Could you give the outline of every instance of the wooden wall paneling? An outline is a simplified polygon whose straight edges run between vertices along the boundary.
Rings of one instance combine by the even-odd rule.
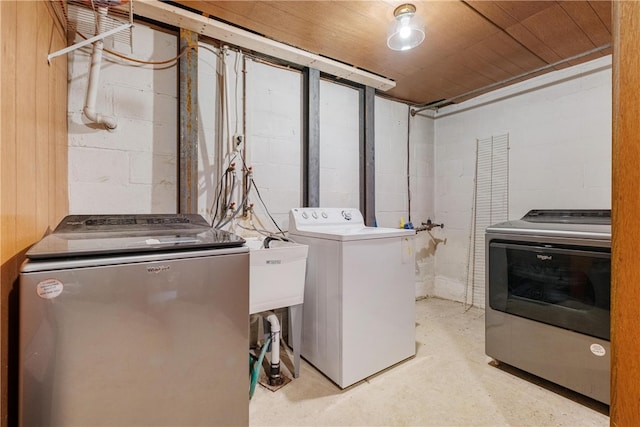
[[[49,161],[54,166],[50,168],[50,179],[56,183],[49,196],[53,201],[49,200],[51,208],[50,212],[49,227],[53,229],[68,212],[69,207],[68,196],[68,150],[67,85],[67,70],[68,64],[66,56],[54,58],[49,66],[49,118],[50,122],[49,131],[49,145],[54,150]],[[51,44],[49,48],[51,52],[61,50],[67,46],[67,37],[66,30],[60,24],[57,19],[50,3],[46,1],[53,26],[51,33]]]
[[[428,70],[429,79],[424,79],[424,74],[413,77],[416,79],[423,78],[421,82],[420,80],[414,87],[402,87],[397,93],[400,95],[405,95],[408,97],[414,91],[419,90],[420,93],[424,93],[427,95],[420,102],[428,103],[455,96],[469,90],[448,79],[448,74],[443,67],[435,68]],[[441,90],[433,90],[433,86],[444,88]]]
[[[500,57],[495,56],[491,59],[486,59],[486,57],[481,54],[483,42],[465,50],[460,56],[461,62],[469,69],[478,73],[489,80],[492,83],[500,81],[510,77],[515,74],[505,70],[503,63],[506,62],[506,66],[513,69],[513,64],[507,61],[505,61]]]
[[[230,22],[236,22],[236,19],[252,16],[255,5],[255,2],[247,1],[227,1],[223,2],[217,1],[190,1],[191,6],[197,10],[201,10],[214,17],[219,17],[225,19],[229,19]]]
[[[341,2],[306,2],[303,8],[291,8],[291,2],[285,1],[271,1],[260,3],[280,12],[279,18],[271,24],[280,25],[287,25],[287,17],[297,18],[307,26],[306,33],[314,40],[324,44],[324,37],[329,37],[331,43],[336,42],[340,45],[345,43],[340,40],[347,40],[350,46],[357,47],[359,39],[364,36],[380,37],[385,41],[387,25],[393,16],[393,6],[388,8],[389,15],[364,17],[356,3],[356,8],[345,8]],[[261,16],[262,11],[257,7],[253,15],[257,18]],[[340,19],[348,13],[350,20]],[[316,19],[319,15],[323,17],[321,23]],[[423,10],[416,13],[424,12]]]
[[[595,11],[588,2],[580,1],[564,1],[559,4],[581,29],[596,47],[604,45],[611,42],[611,33],[609,28],[607,28]]]
[[[597,0],[595,1],[588,1],[589,5],[591,6],[607,29],[611,34],[612,28],[612,6],[610,1],[604,1]]]
[[[420,102],[428,103],[442,99],[443,92],[438,91],[432,91],[431,89],[434,84],[440,84],[440,87],[449,88],[455,88],[454,90],[448,90],[444,91],[444,97],[454,96],[452,94],[457,93],[457,89],[464,91],[464,88],[459,87],[447,79],[447,76],[442,74],[439,70],[434,67],[425,72],[419,73],[412,78],[417,79],[422,79],[422,81],[417,82],[415,86],[411,87],[404,87],[407,85],[396,86],[396,92],[395,93],[401,96],[405,95],[409,95],[414,91],[418,91],[425,96]],[[425,81],[424,76],[428,74],[428,82]]]
[[[3,54],[1,25],[2,25],[2,7],[0,4],[0,101],[2,98],[2,58]],[[1,196],[2,182],[2,166],[1,162],[3,149],[2,148],[2,136],[1,132],[2,126],[3,121],[2,114],[0,114],[0,194]],[[1,365],[1,360],[0,362],[0,391],[2,388],[3,380]],[[0,218],[2,213],[2,199],[0,196]],[[0,404],[0,421],[3,417],[2,407]],[[2,240],[2,227],[0,227],[0,243]],[[0,320],[2,317],[2,306],[0,303]],[[0,244],[0,261],[2,258],[2,249]],[[0,290],[2,287],[1,275],[0,277]],[[2,106],[1,100],[0,102],[0,111]]]
[[[49,195],[48,200],[48,224],[53,224],[56,219],[56,195],[58,179],[56,176],[58,166],[56,161],[58,131],[56,123],[59,113],[55,112],[58,107],[56,102],[57,98],[56,87],[56,71],[58,61],[64,61],[66,64],[66,56],[54,60],[48,67],[47,90],[48,96],[47,103],[48,115],[47,130],[48,152],[47,163],[48,161],[49,179],[47,189]],[[49,35],[53,41],[55,28],[51,28]],[[52,42],[51,51],[59,50]]]
[[[0,353],[2,380],[0,427],[17,426],[17,320],[18,316],[17,285],[19,267],[29,246],[39,239],[49,226],[55,226],[57,222],[68,210],[67,181],[67,101],[66,58],[62,57],[48,65],[46,53],[66,46],[66,36],[52,10],[50,2],[30,2],[0,1],[0,40],[2,61],[0,65],[0,104],[1,108],[0,145],[0,247],[1,270],[0,281],[0,308],[2,337]]]
[[[518,21],[522,21],[545,10],[546,9],[555,5],[556,1],[496,1],[495,3],[507,13]]]
[[[536,63],[543,63],[524,49],[503,32],[499,32],[477,44],[474,48],[473,54],[485,61],[493,64],[504,72],[506,76],[516,75],[525,72],[528,68],[521,66],[521,58],[535,58]]]
[[[389,96],[420,103],[429,98],[443,99],[460,88],[466,91],[476,72],[489,76],[495,73],[482,68],[468,67],[468,72],[458,73],[454,70],[436,71],[457,75],[448,79],[455,84],[447,87],[415,78],[416,70],[423,76],[428,75],[443,62],[465,50],[467,54],[473,55],[478,44],[506,32],[510,44],[519,45],[518,60],[507,54],[493,64],[500,68],[509,68],[509,61],[528,71],[589,50],[595,43],[607,40],[607,9],[611,4],[610,0],[592,2],[522,1],[414,1],[419,15],[424,18],[426,26],[426,41],[411,52],[394,52],[386,48],[386,30],[393,17],[393,8],[400,3],[386,0],[375,0],[364,2],[322,1],[314,2],[292,1],[202,1],[176,0],[187,8],[201,10],[203,15],[217,18],[281,42],[396,80],[397,87],[386,92]],[[602,56],[603,53],[555,67],[559,69]],[[475,63],[473,57],[462,63]],[[503,48],[497,47],[494,52],[501,52]]]
[[[50,143],[48,130],[49,122],[49,67],[47,58],[50,37],[53,24],[46,6],[41,2],[37,2],[37,14],[33,17],[36,21],[37,37],[34,48],[35,52],[35,74],[36,78],[35,85],[36,96],[35,113],[35,175],[36,191],[34,196],[36,200],[35,225],[36,238],[40,238],[47,227],[49,211],[49,191],[48,184],[51,180],[49,157],[49,147]]]
[[[52,70],[53,75],[55,104],[53,112],[55,121],[53,127],[56,131],[53,143],[56,148],[55,157],[55,173],[52,178],[56,181],[55,196],[55,219],[50,223],[53,228],[68,212],[69,207],[68,194],[68,131],[67,108],[67,60],[64,58],[55,63]],[[66,45],[66,36],[59,36],[53,44],[54,50],[63,49]]]
[[[58,108],[58,119],[56,123],[59,128],[58,136],[55,142],[57,146],[56,155],[56,206],[55,211],[56,219],[51,224],[54,228],[61,219],[68,214],[69,209],[68,192],[68,168],[67,139],[68,135],[67,128],[66,102],[67,96],[67,79],[64,77],[66,73],[57,76],[57,94],[56,99],[59,100],[58,104],[65,104],[64,109]]]
[[[561,57],[535,35],[526,27],[523,24],[519,23],[506,29],[507,33],[528,49],[532,53],[548,64],[556,62],[562,59]]]
[[[425,43],[435,43],[442,46],[451,54],[457,53],[461,49],[468,48],[501,30],[464,4],[459,2],[454,2],[446,1],[444,2],[433,2],[429,9],[435,18],[433,23],[426,30],[426,39]]]
[[[465,1],[464,3],[479,13],[494,24],[503,29],[507,28],[517,23],[516,19],[514,18],[496,3],[484,0],[476,0],[472,1]]]
[[[469,68],[464,62],[463,55],[455,55],[448,58],[439,65],[440,71],[443,75],[446,75],[448,79],[458,82],[464,89],[463,93],[478,87],[482,87],[493,83],[494,81],[479,73],[477,69]]]
[[[611,339],[612,386],[610,422],[613,427],[640,426],[640,323],[638,317],[640,302],[640,265],[638,261],[640,226],[637,215],[640,210],[640,168],[640,145],[638,141],[640,133],[640,103],[637,95],[640,91],[640,11],[640,2],[613,2],[614,42],[613,71],[613,134],[612,157],[612,258]]]
[[[556,53],[562,57],[567,57],[587,51],[596,47],[582,30],[566,12],[560,5],[554,5],[522,21],[522,24],[534,34],[539,39],[552,49]]]
[[[390,3],[383,3],[382,7],[374,1],[347,1],[349,2],[339,1],[338,3],[342,9],[348,10],[359,15],[368,22],[370,26],[381,26],[385,28],[388,23],[392,18],[394,9],[401,3],[397,2],[396,4]],[[424,17],[426,22],[429,22],[429,13],[427,12],[432,2],[416,1],[413,3],[422,16]]]
[[[15,2],[0,2],[2,10],[2,22],[0,22],[0,36],[2,64],[2,79],[0,83],[2,85],[1,112],[3,120],[0,131],[2,148],[1,165],[0,172],[2,176],[2,216],[2,241],[1,260],[3,264],[15,250],[15,198],[15,190],[12,183],[16,180],[16,169],[15,136],[16,132],[15,119],[16,87],[16,41],[17,27],[16,23],[17,9]]]
[[[5,417],[6,408],[4,402],[4,393],[6,380],[4,370],[4,366],[2,362],[2,351],[0,351],[0,426],[6,424]],[[2,301],[4,300],[3,291],[3,282],[4,282],[2,273],[0,271],[0,348],[4,348],[4,321],[4,313]],[[0,41],[0,101],[2,98],[2,47]],[[2,164],[0,159],[0,195],[1,195],[2,185],[3,181],[2,176]],[[1,29],[2,19],[2,7],[0,4],[0,40],[2,37]],[[2,136],[0,131],[0,158],[1,160],[3,151],[2,146]],[[0,196],[0,219],[3,212],[3,204],[2,199]],[[1,112],[0,115],[0,130],[2,129],[3,120]],[[0,225],[0,243],[3,239],[2,228]],[[2,248],[0,244],[0,261],[2,258]],[[1,109],[1,101],[0,103],[0,111]]]
[[[0,143],[1,147],[0,166],[1,182],[0,193],[0,225],[2,237],[0,244],[0,310],[2,318],[0,323],[1,333],[1,353],[0,357],[2,373],[1,408],[2,418],[0,422],[2,427],[8,427],[8,386],[16,376],[9,376],[8,362],[9,326],[9,295],[13,287],[13,283],[17,274],[17,261],[14,257],[16,250],[16,189],[14,185],[16,177],[16,149],[15,145],[16,127],[15,113],[16,95],[16,79],[17,7],[17,2],[0,1],[0,8],[2,8],[0,27],[0,37],[2,66],[0,84],[2,88],[2,96],[0,100],[2,120],[2,126],[0,130]]]
[[[8,355],[6,351],[9,341],[9,318],[8,301],[13,282],[17,272],[16,262],[12,255],[15,251],[15,206],[16,192],[14,186],[16,169],[15,134],[15,102],[16,98],[15,75],[16,71],[15,64],[17,25],[17,5],[13,2],[0,2],[2,10],[2,21],[0,25],[0,43],[2,47],[2,79],[0,83],[2,87],[2,95],[0,99],[2,119],[2,126],[0,130],[2,151],[0,172],[2,176],[1,199],[0,226],[2,230],[2,239],[0,253],[1,257],[0,294],[1,298],[0,307],[2,334],[2,353],[1,358],[2,380],[2,426],[6,427],[8,418],[8,384],[10,380],[8,373]]]
[[[18,92],[16,107],[17,130],[16,135],[16,160],[19,167],[16,174],[17,196],[17,218],[16,227],[20,232],[17,237],[18,251],[22,250],[32,244],[36,235],[35,219],[36,215],[36,113],[36,91],[35,82],[37,81],[36,68],[37,25],[34,25],[37,20],[37,2],[19,2],[17,17],[19,28],[16,85]]]

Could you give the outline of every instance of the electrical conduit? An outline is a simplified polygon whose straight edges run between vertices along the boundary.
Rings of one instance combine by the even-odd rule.
[[[111,131],[117,129],[117,123],[114,117],[97,113],[95,108],[96,103],[101,63],[103,52],[103,39],[93,42],[93,48],[89,75],[88,80],[88,86],[85,104],[83,111],[86,117],[93,122],[103,125],[106,129]],[[108,11],[108,7],[97,7],[97,25],[98,33],[102,32],[104,25],[104,21]]]

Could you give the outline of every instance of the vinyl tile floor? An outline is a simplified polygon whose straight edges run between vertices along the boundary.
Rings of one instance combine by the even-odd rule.
[[[258,384],[250,405],[250,426],[605,426],[609,425],[608,406],[582,396],[506,365],[497,366],[484,353],[484,310],[473,308],[466,311],[462,304],[445,300],[432,298],[416,301],[416,356],[346,389],[342,390],[307,362],[302,360],[300,376],[274,392]],[[290,350],[283,350],[283,365],[290,364]]]

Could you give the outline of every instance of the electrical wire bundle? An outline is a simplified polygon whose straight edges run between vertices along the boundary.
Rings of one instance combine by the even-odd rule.
[[[279,226],[269,211],[259,191],[253,176],[252,169],[247,167],[239,150],[233,155],[229,161],[229,165],[225,170],[216,188],[216,198],[212,205],[211,210],[213,216],[212,221],[212,227],[220,229],[226,226],[236,219],[239,213],[244,210],[249,212],[249,221],[250,227],[245,227],[239,224],[236,224],[241,228],[252,231],[280,240],[284,239],[285,233]],[[256,227],[253,221],[253,204],[248,204],[249,196],[252,190],[255,192],[266,213],[279,233],[273,233],[267,230]],[[233,201],[234,192],[237,185],[237,175],[235,163],[236,158],[240,158],[242,162],[242,173],[247,175],[247,186],[241,197],[241,203],[236,207]]]

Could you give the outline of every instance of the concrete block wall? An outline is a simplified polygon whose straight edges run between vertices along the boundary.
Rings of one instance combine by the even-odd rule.
[[[96,109],[99,113],[116,116],[119,128],[111,133],[89,122],[82,114],[87,88],[91,47],[68,53],[68,66],[69,104],[68,109],[69,133],[69,212],[73,214],[92,213],[175,213],[177,196],[176,180],[177,90],[177,72],[175,67],[154,70],[153,67],[123,62],[105,54],[101,68]],[[177,48],[176,34],[155,30],[143,25],[136,25],[133,30],[134,45],[131,57],[149,61],[163,60],[175,55]],[[105,48],[128,50],[106,41]]]
[[[246,99],[247,119],[247,151],[248,164],[254,168],[254,179],[268,209],[282,230],[288,230],[288,214],[291,208],[300,206],[302,197],[301,188],[302,177],[301,172],[301,112],[302,74],[297,71],[287,70],[261,63],[247,60],[247,95]],[[258,217],[267,229],[276,231],[256,195],[252,194],[251,199]]]
[[[611,208],[611,57],[608,56],[580,65],[557,71],[501,89],[460,104],[440,109],[435,116],[435,208],[437,220],[445,223],[446,244],[439,245],[436,258],[433,294],[440,297],[463,301],[465,292],[474,184],[476,139],[509,133],[509,219],[519,218],[532,208]]]
[[[434,221],[434,175],[435,171],[434,156],[434,118],[428,113],[410,117],[408,106],[398,102],[376,97],[375,102],[375,184],[376,219],[378,226],[395,228],[400,226],[401,220],[411,221],[415,228],[431,217]],[[415,238],[416,274],[416,297],[433,296],[433,287],[435,252],[440,239],[437,230],[418,233]],[[411,212],[409,212],[409,195],[411,199]]]
[[[376,221],[379,227],[400,227],[401,218],[408,221],[408,186],[407,173],[408,143],[407,139],[408,131],[408,119],[409,109],[407,105],[378,97],[375,98],[375,120],[375,199]]]
[[[375,99],[376,215],[379,226],[398,227],[401,217],[409,221],[409,184],[411,199],[411,220],[416,226],[430,218],[446,227],[416,236],[416,296],[437,296],[461,301],[464,297],[475,164],[475,139],[505,133],[510,134],[510,218],[521,217],[528,209],[546,207],[610,207],[611,80],[610,56],[590,63],[557,71],[432,113],[424,112],[409,119],[407,105],[379,97]],[[69,54],[69,180],[71,213],[153,213],[176,212],[177,70],[174,66],[155,69],[105,60],[100,81],[98,110],[118,117],[119,131],[108,132],[88,124],[82,114],[87,82],[89,51],[82,50]],[[216,170],[223,162],[217,160],[216,139],[226,141],[246,117],[247,164],[254,167],[254,178],[265,201],[281,228],[288,228],[288,209],[301,205],[301,75],[297,71],[275,67],[246,59],[246,114],[236,107],[236,99],[243,97],[241,84],[236,85],[239,63],[231,51],[226,59],[229,126],[218,136],[220,108],[219,83],[220,60],[208,45],[199,50],[199,112],[200,149],[199,212],[207,217],[214,198]],[[356,90],[326,81],[321,81],[321,201],[323,205],[357,205],[357,142],[358,114]],[[177,51],[176,35],[138,24],[135,28],[133,56],[143,59],[160,60]],[[266,228],[273,229],[254,195],[257,214]]]
[[[82,116],[89,61],[89,50],[70,53],[69,99],[70,213],[169,213],[177,211],[177,66],[154,68],[105,59],[101,74],[98,107],[102,112],[116,116],[119,122],[118,132],[108,132],[91,125]],[[198,212],[210,221],[220,171],[229,165],[228,142],[233,134],[245,132],[247,165],[253,168],[255,182],[271,214],[283,230],[288,229],[288,211],[301,205],[301,102],[302,76],[298,71],[276,67],[250,59],[246,60],[246,94],[242,94],[242,62],[232,50],[221,51],[201,41],[198,55],[198,109],[199,147]],[[359,115],[358,90],[322,79],[320,83],[321,165],[320,199],[323,206],[359,206]],[[407,185],[407,106],[402,103],[376,98],[376,150],[378,223],[397,228],[400,216],[408,220]],[[433,215],[433,118],[422,116],[411,120],[411,171],[412,201],[417,223]],[[148,60],[165,59],[177,50],[177,36],[138,23],[135,27],[132,57]],[[416,295],[425,296],[433,277],[431,240],[422,235],[417,237]],[[250,202],[254,203],[256,215],[254,223],[258,228],[275,229],[256,195],[252,194]],[[237,227],[234,232],[246,235],[253,234]],[[245,96],[246,111],[242,111],[241,99]]]
[[[206,46],[198,49],[198,110],[197,114],[198,128],[198,213],[211,222],[211,212],[215,197],[215,191],[218,183],[216,143],[216,124],[221,120],[219,115],[221,109],[220,102],[216,102],[221,91],[219,77],[222,72],[218,57],[220,53],[216,47]]]
[[[322,80],[320,80],[320,192],[320,205],[327,207],[348,207],[359,208],[359,165],[360,161],[359,148],[359,91],[353,88]]]
[[[407,213],[407,220],[411,220],[415,228],[430,219],[437,223],[439,218],[435,217],[434,202],[434,183],[435,169],[434,146],[434,130],[435,122],[431,114],[427,112],[411,117],[409,125],[410,144],[409,150],[410,192],[410,217]],[[416,274],[416,297],[434,296],[434,272],[435,254],[442,240],[440,229],[436,228],[432,230],[417,233],[415,240]]]

